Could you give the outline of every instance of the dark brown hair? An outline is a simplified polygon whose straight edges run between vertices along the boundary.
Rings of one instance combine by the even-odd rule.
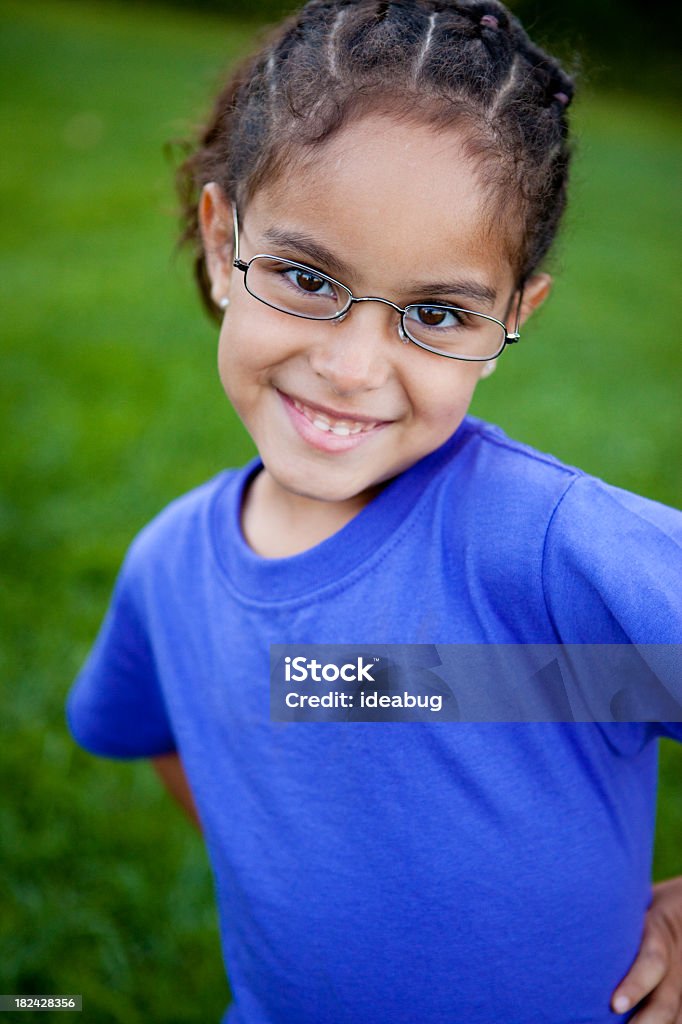
[[[222,316],[212,301],[198,222],[198,197],[204,184],[215,180],[228,198],[244,208],[259,186],[276,179],[295,159],[316,154],[316,147],[354,119],[370,111],[384,111],[402,119],[428,123],[438,130],[460,129],[467,153],[477,161],[483,185],[491,192],[490,223],[507,225],[510,256],[520,285],[538,268],[554,240],[565,205],[570,155],[567,110],[573,94],[573,81],[556,60],[532,43],[520,23],[498,0],[393,0],[313,0],[275,29],[260,49],[236,68],[217,98],[210,117],[196,144],[176,173],[184,226],[180,243],[193,243],[196,255],[195,270],[204,304],[213,315]]]

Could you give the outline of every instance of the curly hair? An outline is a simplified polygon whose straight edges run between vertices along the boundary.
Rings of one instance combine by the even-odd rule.
[[[532,43],[518,19],[496,0],[312,0],[272,31],[261,48],[238,65],[218,95],[210,117],[177,172],[176,180],[182,206],[182,231],[179,243],[194,245],[195,273],[205,307],[219,320],[221,313],[213,304],[198,220],[198,200],[203,185],[215,180],[228,198],[244,208],[259,187],[283,174],[302,154],[314,158],[319,146],[346,125],[372,111],[384,111],[404,120],[426,123],[440,131],[459,128],[466,152],[477,162],[483,184],[495,201],[490,204],[490,224],[506,224],[510,258],[520,285],[537,269],[553,244],[564,209],[572,148],[569,140],[568,111],[575,84],[557,60]]]

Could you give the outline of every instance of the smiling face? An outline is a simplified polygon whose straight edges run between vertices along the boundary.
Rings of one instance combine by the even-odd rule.
[[[399,340],[399,313],[383,303],[355,303],[342,323],[300,319],[264,305],[246,291],[243,272],[232,269],[232,212],[215,183],[204,188],[200,216],[214,300],[230,299],[220,332],[219,367],[223,387],[257,447],[272,485],[282,493],[320,501],[364,505],[382,484],[443,444],[466,415],[478,379],[487,364],[448,359]],[[261,252],[304,262],[342,281],[357,296],[381,296],[403,307],[414,302],[440,302],[470,308],[513,324],[513,270],[501,243],[484,231],[487,197],[455,133],[437,135],[431,127],[402,125],[384,116],[370,116],[342,130],[320,149],[315,161],[260,190],[245,209],[240,209],[240,258],[246,262]],[[522,322],[550,288],[547,275],[538,275],[525,286]],[[305,246],[301,236],[329,253],[325,259]],[[430,291],[439,281],[452,287]],[[493,293],[491,302],[473,294]]]

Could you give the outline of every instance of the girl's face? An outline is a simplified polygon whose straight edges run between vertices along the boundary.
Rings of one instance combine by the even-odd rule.
[[[342,323],[304,320],[268,307],[246,292],[243,273],[232,268],[232,209],[214,183],[204,188],[200,214],[213,297],[230,299],[220,332],[219,367],[223,387],[257,447],[272,484],[282,493],[329,502],[366,503],[380,485],[440,446],[462,422],[485,364],[446,359],[399,340],[399,313],[383,303],[355,303]],[[246,209],[240,210],[240,256],[246,263],[259,252],[302,261],[344,282],[356,296],[381,296],[403,307],[414,301],[438,300],[489,314],[514,326],[513,273],[503,246],[484,231],[486,198],[471,162],[462,155],[457,134],[437,134],[430,127],[401,125],[388,118],[371,116],[343,130],[323,147],[313,165],[290,173],[257,193]],[[545,298],[551,280],[540,274],[525,287],[522,321]],[[331,255],[324,257],[283,237],[301,235]],[[471,299],[470,285],[494,292],[494,302]],[[337,434],[323,426],[348,427]],[[432,296],[424,289],[440,282]]]

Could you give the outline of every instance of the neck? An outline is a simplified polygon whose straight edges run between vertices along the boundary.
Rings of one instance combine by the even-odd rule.
[[[244,497],[241,518],[242,532],[248,544],[255,553],[267,558],[281,558],[293,556],[316,546],[339,531],[365,507],[384,488],[382,484],[349,499],[341,501],[324,501],[297,494],[282,488],[264,467],[252,481]]]

